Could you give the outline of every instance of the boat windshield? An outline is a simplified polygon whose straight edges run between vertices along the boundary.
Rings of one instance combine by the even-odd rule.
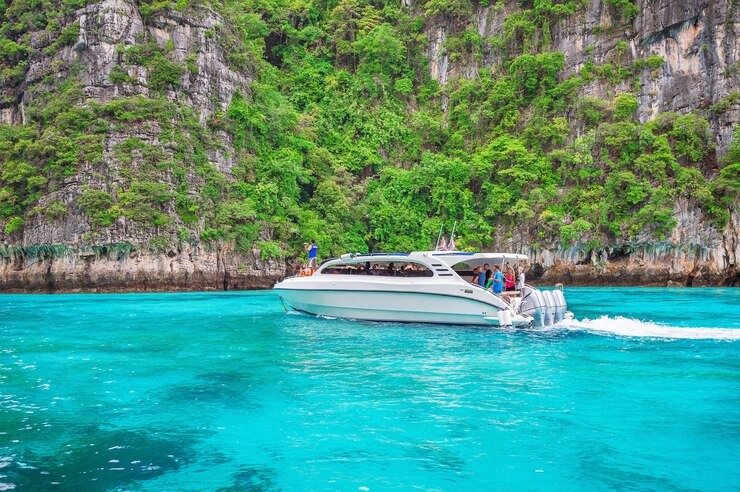
[[[505,259],[501,257],[490,259],[483,259],[472,261],[463,261],[452,265],[452,268],[457,274],[466,279],[472,276],[475,268],[486,268],[493,269],[494,265],[498,265],[503,273],[510,271],[510,269],[526,269],[526,260],[519,259],[514,257]]]
[[[328,265],[319,271],[320,274],[339,275],[369,275],[391,277],[431,277],[435,274],[425,265],[420,263],[409,261],[394,262],[388,261],[375,261],[361,264],[355,263],[340,263]]]

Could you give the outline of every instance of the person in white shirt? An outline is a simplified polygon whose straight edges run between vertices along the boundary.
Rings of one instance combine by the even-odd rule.
[[[523,296],[523,291],[525,284],[525,277],[524,268],[520,267],[517,267],[518,273],[516,277],[517,278],[516,283],[516,289],[520,291]]]

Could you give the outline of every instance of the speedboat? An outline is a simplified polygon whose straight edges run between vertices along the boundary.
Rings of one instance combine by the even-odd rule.
[[[497,295],[469,281],[475,268],[486,264],[510,266],[528,261],[525,255],[505,253],[482,253],[439,251],[400,253],[347,254],[323,263],[316,271],[306,275],[286,278],[273,287],[287,309],[322,316],[373,321],[408,322],[471,325],[488,325],[504,327],[534,327],[550,325],[570,316],[562,289],[542,291],[526,284],[517,291],[509,291]]]

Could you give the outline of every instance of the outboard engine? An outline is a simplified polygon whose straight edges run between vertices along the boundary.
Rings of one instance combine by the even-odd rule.
[[[519,306],[519,310],[520,314],[531,316],[533,319],[533,326],[539,327],[544,325],[544,314],[546,307],[544,299],[540,291],[527,286],[524,290],[524,296]]]
[[[543,327],[547,325],[547,315],[548,309],[547,300],[544,292],[537,289],[534,293],[538,301],[540,307],[538,313],[538,318],[539,326]]]
[[[555,320],[556,323],[561,322],[564,318],[567,308],[567,304],[562,290],[558,290],[552,291],[555,298],[557,309],[556,307]]]
[[[554,324],[555,320],[555,314],[557,309],[555,297],[552,291],[544,291],[544,295],[546,303],[545,316],[545,324],[546,326]]]
[[[566,319],[572,319],[573,315],[567,311],[567,303],[562,290],[543,291],[526,286],[524,296],[519,306],[519,313],[533,317],[533,327],[543,327],[558,323]]]
[[[534,289],[527,287],[523,291],[523,295],[518,308],[520,314],[532,316],[534,318],[538,307],[534,293]]]

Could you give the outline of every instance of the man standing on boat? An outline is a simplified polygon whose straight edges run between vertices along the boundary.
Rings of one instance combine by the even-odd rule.
[[[493,279],[492,290],[495,295],[500,296],[503,290],[504,278],[499,266],[494,264],[494,271],[492,279]]]
[[[489,264],[485,263],[480,271],[479,269],[477,284],[484,288],[486,281],[486,277],[487,273],[489,270]]]
[[[312,239],[311,243],[306,245],[305,248],[308,254],[308,265],[314,272],[317,268],[317,259],[318,247],[315,240]]]

